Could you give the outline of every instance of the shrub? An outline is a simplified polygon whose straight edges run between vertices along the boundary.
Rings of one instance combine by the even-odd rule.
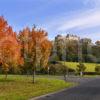
[[[100,73],[100,65],[96,65],[95,70],[97,73]]]
[[[76,70],[81,74],[79,75],[83,76],[83,73],[86,69],[85,65],[83,63],[79,63],[79,65],[77,65],[77,69]]]

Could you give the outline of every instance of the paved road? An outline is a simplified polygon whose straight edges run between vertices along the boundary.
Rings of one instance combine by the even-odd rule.
[[[54,94],[39,98],[36,100],[100,100],[100,78],[96,78],[96,79],[85,80],[88,82],[84,82],[81,84],[79,86],[64,90],[64,91]]]

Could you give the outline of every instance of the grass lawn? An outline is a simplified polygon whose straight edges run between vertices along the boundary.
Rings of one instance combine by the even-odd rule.
[[[85,63],[83,64],[87,67],[86,68],[85,72],[95,72],[95,68],[96,64],[94,63]],[[76,70],[77,66],[79,63],[77,62],[61,62],[66,65],[70,68]]]
[[[34,84],[32,84],[32,77],[28,76],[30,77],[18,75],[9,75],[7,80],[5,82],[4,77],[3,75],[0,75],[0,100],[28,100],[30,98],[42,95],[48,93],[49,93],[63,89],[69,87],[73,86],[74,84],[69,82],[65,82],[62,80],[55,79],[49,78],[51,79],[47,78],[36,78],[36,83]]]

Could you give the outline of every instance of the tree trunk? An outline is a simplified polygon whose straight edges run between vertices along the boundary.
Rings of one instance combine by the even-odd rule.
[[[27,69],[27,78],[29,75],[29,71]]]
[[[67,67],[67,77],[69,77],[69,69]]]
[[[64,74],[64,79],[66,83],[66,74]]]
[[[48,66],[48,75],[50,75],[50,68]]]
[[[33,71],[33,85],[35,82],[35,68]]]
[[[83,72],[80,72],[80,76],[83,77]]]
[[[6,71],[5,73],[5,80],[7,80],[7,77],[8,73]]]

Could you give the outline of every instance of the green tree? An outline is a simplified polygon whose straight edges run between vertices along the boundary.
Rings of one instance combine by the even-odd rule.
[[[66,76],[68,73],[68,67],[64,65],[60,65],[60,72],[63,74],[64,78],[65,82],[66,80]]]
[[[80,76],[83,76],[83,73],[86,69],[85,65],[83,63],[79,63],[79,65],[77,65],[77,69],[76,69],[80,74]]]

